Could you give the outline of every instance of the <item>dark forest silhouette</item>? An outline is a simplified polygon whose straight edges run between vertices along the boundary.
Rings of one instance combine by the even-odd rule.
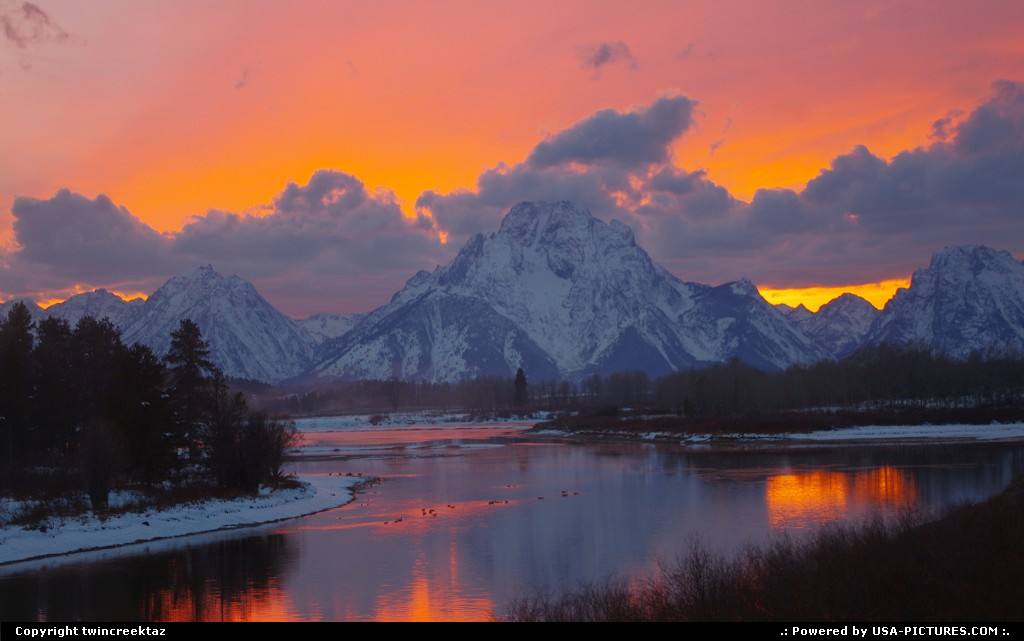
[[[209,347],[195,323],[185,318],[172,333],[169,353],[162,359],[144,344],[124,345],[119,330],[108,320],[85,316],[72,328],[67,321],[51,317],[35,324],[26,306],[18,302],[0,322],[0,491],[22,497],[88,494],[92,510],[106,510],[109,492],[123,486],[155,493],[186,485],[193,491],[256,492],[261,484],[281,479],[284,452],[296,443],[297,433],[293,423],[250,410],[241,392],[231,392],[222,373],[209,359]]]

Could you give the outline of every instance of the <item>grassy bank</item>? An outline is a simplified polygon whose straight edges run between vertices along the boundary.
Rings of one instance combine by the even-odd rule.
[[[718,555],[695,543],[688,555],[663,570],[659,578],[639,582],[611,581],[597,585],[586,585],[566,595],[530,594],[513,600],[496,619],[520,621],[1024,621],[1024,493],[1024,479],[1018,478],[1005,492],[985,502],[950,509],[939,520],[928,522],[911,515],[889,525],[878,518],[856,526],[826,526],[806,539],[780,538],[766,545],[755,546],[734,557]]]

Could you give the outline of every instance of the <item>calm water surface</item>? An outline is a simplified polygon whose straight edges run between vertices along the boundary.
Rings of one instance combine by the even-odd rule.
[[[1024,443],[877,445],[797,449],[689,450],[677,446],[633,443],[566,444],[519,439],[519,427],[484,425],[468,428],[417,426],[379,430],[342,428],[322,419],[306,424],[308,457],[293,466],[301,474],[359,473],[382,478],[345,507],[285,523],[77,556],[24,568],[0,568],[0,620],[483,620],[521,591],[536,588],[560,590],[611,576],[651,576],[660,560],[673,560],[697,541],[727,553],[786,531],[797,536],[825,522],[859,520],[878,511],[891,515],[907,509],[934,510],[960,501],[987,498],[1024,470]]]

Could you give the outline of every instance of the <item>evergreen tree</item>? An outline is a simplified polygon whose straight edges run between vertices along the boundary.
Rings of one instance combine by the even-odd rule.
[[[75,428],[82,429],[94,419],[101,415],[104,404],[110,393],[113,385],[113,368],[116,355],[124,349],[120,332],[107,318],[97,320],[91,316],[85,316],[79,320],[72,335],[71,349],[73,382],[75,390]]]
[[[52,316],[38,322],[36,345],[33,353],[35,386],[33,408],[34,422],[39,431],[40,447],[52,448],[62,455],[70,454],[76,448],[75,413],[76,386],[72,366],[72,331],[67,321]]]
[[[115,359],[112,376],[113,384],[105,403],[104,413],[116,430],[116,435],[123,444],[125,469],[134,478],[151,483],[165,478],[175,461],[174,442],[166,436],[171,425],[170,408],[164,393],[166,370],[163,363],[148,346],[136,344],[119,352]]]
[[[5,456],[12,465],[15,455],[26,446],[32,381],[31,374],[31,357],[33,345],[33,332],[34,324],[30,312],[24,303],[18,302],[11,307],[6,318],[0,320],[0,418],[0,430],[4,432]]]
[[[526,405],[528,388],[524,370],[520,366],[517,370],[514,381],[514,401],[516,409],[521,409]]]
[[[243,478],[241,442],[248,413],[248,407],[241,393],[231,394],[222,372],[215,372],[212,381],[212,403],[205,442],[207,456],[206,461],[218,484],[223,487],[241,487]]]
[[[101,418],[94,418],[83,428],[79,453],[79,468],[94,512],[103,512],[107,511],[109,493],[114,486],[121,467],[123,441],[117,435],[116,430],[111,423]]]
[[[209,358],[210,352],[209,344],[202,336],[199,327],[190,319],[181,319],[178,329],[172,331],[170,348],[165,360],[169,367],[170,393],[175,410],[176,435],[180,446],[188,447],[191,457],[198,456],[209,410],[212,403],[213,393],[210,376],[219,371]]]
[[[280,477],[286,451],[298,443],[299,436],[293,421],[271,418],[261,412],[250,412],[241,393],[231,394],[222,374],[217,372],[212,379],[213,401],[205,444],[207,455],[205,461],[221,487],[232,488],[256,494],[261,483]]]

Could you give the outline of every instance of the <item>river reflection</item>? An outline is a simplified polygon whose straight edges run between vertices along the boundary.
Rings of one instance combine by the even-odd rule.
[[[514,426],[482,427],[470,433],[404,428],[405,436],[370,434],[370,438],[321,431],[313,438],[316,456],[293,465],[302,474],[364,473],[385,479],[362,493],[348,506],[290,522],[136,549],[125,548],[84,563],[37,563],[34,570],[0,567],[0,618],[7,620],[483,620],[522,590],[541,586],[556,591],[613,575],[643,577],[656,572],[658,560],[671,560],[685,552],[696,538],[712,549],[730,552],[783,531],[800,532],[833,520],[859,520],[879,511],[892,515],[906,508],[934,510],[956,502],[990,497],[1024,469],[1024,443],[832,447],[811,449],[687,450],[676,446],[632,443],[565,444],[517,440]]]
[[[775,475],[767,479],[766,498],[770,527],[775,528],[805,528],[831,521],[848,520],[853,513],[876,509],[890,509],[896,507],[912,507],[916,502],[917,495],[914,477],[891,465],[875,469],[848,472],[816,471]]]

